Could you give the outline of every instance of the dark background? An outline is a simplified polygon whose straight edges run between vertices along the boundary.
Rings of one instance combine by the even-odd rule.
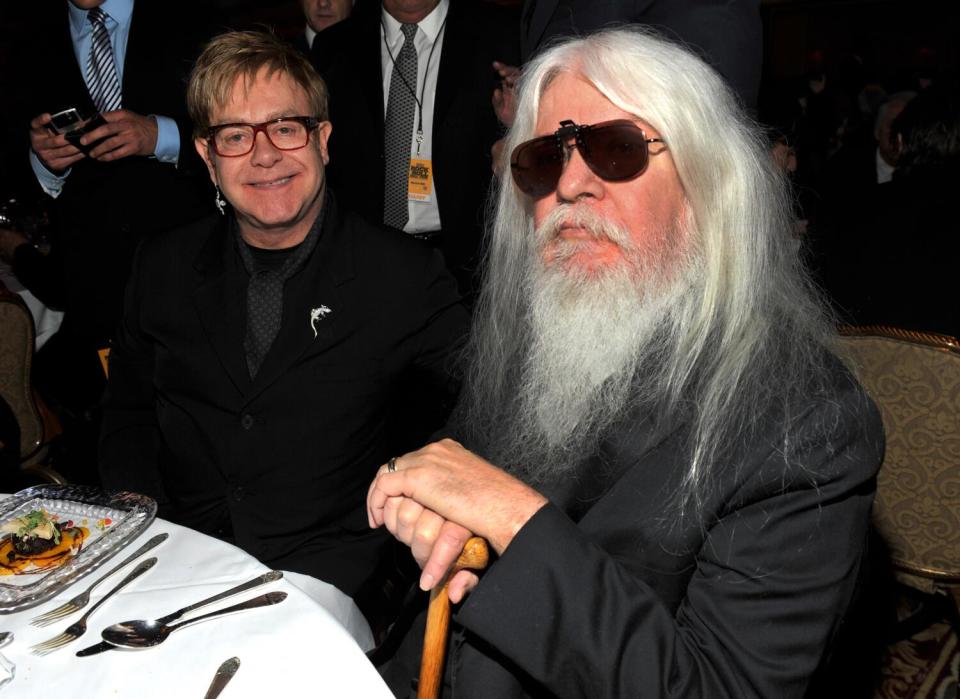
[[[960,28],[960,2],[852,0],[831,2],[804,0],[766,0],[760,4],[764,25],[764,68],[759,113],[760,120],[775,123],[788,100],[811,72],[825,72],[831,85],[878,82],[889,92],[914,87],[919,74],[951,79],[957,75]],[[28,3],[4,2],[0,8],[0,93],[2,100],[0,123],[0,202],[12,197],[35,196],[36,191],[26,160],[26,125],[10,117],[18,111],[18,80],[30,78],[30,67],[14,60],[20,48],[29,43],[42,42],[44,37],[26,36],[21,29]],[[302,30],[301,10],[297,0],[214,0],[220,9],[225,27],[241,28],[263,23],[273,27],[282,35],[291,36]],[[170,3],[171,13],[190,7],[190,3]],[[498,0],[499,4],[518,5],[513,0]],[[189,11],[183,17],[189,22]]]

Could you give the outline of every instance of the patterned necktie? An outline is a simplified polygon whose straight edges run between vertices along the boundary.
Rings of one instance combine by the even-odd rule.
[[[92,42],[86,70],[86,79],[89,92],[97,109],[100,113],[120,109],[121,105],[121,88],[109,35],[105,24],[106,16],[99,6],[88,11],[87,17],[92,26]]]
[[[384,223],[401,230],[408,220],[407,188],[411,140],[416,103],[417,75],[417,54],[414,42],[417,24],[401,24],[405,40],[394,62],[390,86],[384,133],[385,169]]]
[[[303,242],[289,254],[280,268],[265,268],[259,265],[245,242],[240,238],[239,230],[235,228],[241,260],[250,276],[247,289],[247,321],[243,346],[250,377],[254,379],[281,329],[284,308],[283,295],[285,282],[299,271],[313,251],[320,237],[325,213],[329,206],[329,198],[325,198],[323,207]]]

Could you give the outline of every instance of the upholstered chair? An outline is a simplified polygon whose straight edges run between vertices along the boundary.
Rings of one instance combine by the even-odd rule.
[[[0,396],[14,415],[19,428],[20,468],[28,474],[52,483],[65,483],[65,479],[47,463],[49,442],[61,431],[55,415],[48,410],[32,387],[31,374],[34,351],[35,333],[33,317],[23,300],[16,294],[11,292],[0,282]]]
[[[888,546],[897,581],[938,600],[956,627],[960,630],[960,617],[957,612],[960,601],[960,342],[948,336],[920,333],[882,326],[842,327],[837,351],[847,360],[881,411],[886,437],[886,452],[879,476],[874,512],[875,525]]]

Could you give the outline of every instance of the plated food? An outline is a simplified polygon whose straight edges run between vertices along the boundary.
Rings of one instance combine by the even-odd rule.
[[[80,551],[90,532],[87,526],[75,526],[72,520],[62,521],[55,515],[51,516],[45,509],[41,508],[7,521],[0,526],[0,533],[7,535],[0,541],[0,575],[21,575],[49,571],[62,565]]]
[[[154,520],[157,505],[150,497],[128,492],[104,491],[90,486],[50,484],[30,487],[11,496],[0,499],[0,616],[37,605],[97,568],[127,545]],[[27,546],[27,531],[19,532],[27,525],[50,536],[33,537]],[[42,521],[43,515],[55,525],[57,535]],[[14,536],[18,537],[19,552],[14,546]]]

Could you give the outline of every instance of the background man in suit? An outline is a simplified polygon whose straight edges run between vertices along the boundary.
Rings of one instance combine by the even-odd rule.
[[[306,22],[303,34],[298,34],[294,41],[294,45],[300,50],[309,55],[317,34],[350,16],[353,6],[353,0],[299,0]]]
[[[491,177],[490,146],[497,139],[499,126],[489,100],[496,76],[491,67],[493,59],[509,60],[515,56],[515,35],[497,8],[470,0],[388,0],[358,6],[350,19],[329,30],[314,49],[313,59],[330,86],[332,117],[338,128],[331,140],[331,183],[346,205],[373,222],[386,223],[440,249],[464,292],[471,290],[482,227],[482,211]]]
[[[424,566],[420,586],[427,590],[443,577],[470,532],[484,536],[498,556],[482,578],[463,571],[450,584],[452,602],[472,590],[456,614],[446,682],[457,697],[805,697],[856,592],[883,440],[879,416],[856,382],[827,350],[832,333],[795,261],[790,239],[793,212],[784,179],[775,171],[765,141],[717,74],[685,48],[639,31],[606,31],[550,49],[528,65],[516,122],[507,140],[514,177],[500,188],[488,272],[475,315],[468,383],[451,425],[453,437],[391,461],[371,485],[368,503],[371,526],[386,525]],[[423,636],[414,630],[384,673],[399,697],[409,693]]]
[[[400,378],[412,372],[436,402],[449,401],[455,386],[448,361],[465,328],[466,313],[439,255],[410,240],[341,211],[324,183],[330,133],[324,84],[305,57],[288,44],[261,32],[234,32],[213,39],[196,63],[188,93],[197,151],[205,161],[225,213],[152,238],[141,246],[128,287],[123,321],[112,351],[101,451],[101,473],[105,486],[139,491],[158,498],[163,516],[234,543],[271,566],[305,573],[332,583],[348,594],[362,597],[389,540],[365,527],[365,485],[394,444],[389,428],[394,412],[406,411],[405,396],[396,393]]]
[[[80,415],[99,402],[104,380],[96,350],[108,346],[120,314],[124,285],[135,246],[145,235],[197,218],[209,209],[209,186],[204,183],[201,165],[190,144],[184,97],[185,76],[210,26],[203,2],[191,4],[189,13],[174,12],[162,4],[129,0],[43,0],[32,4],[32,35],[46,39],[33,42],[23,60],[22,83],[29,116],[29,158],[38,184],[54,201],[57,220],[54,260],[62,261],[62,269],[47,263],[31,246],[21,244],[13,253],[14,270],[20,278],[60,276],[60,301],[67,311],[62,330],[52,343],[56,356],[46,367],[57,371],[52,379],[63,407]],[[71,107],[87,118],[100,112],[106,123],[80,139],[81,148],[51,129],[51,115]]]

